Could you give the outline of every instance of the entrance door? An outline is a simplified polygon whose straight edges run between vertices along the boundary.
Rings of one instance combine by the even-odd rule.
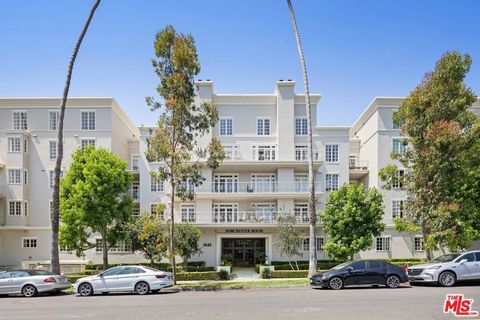
[[[227,254],[232,256],[233,260],[233,265],[241,267],[253,266],[257,263],[264,263],[265,251],[265,238],[226,238],[222,240],[222,257]]]

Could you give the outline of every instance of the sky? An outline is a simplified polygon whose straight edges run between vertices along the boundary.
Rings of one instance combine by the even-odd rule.
[[[195,39],[202,69],[197,79],[212,79],[216,93],[273,93],[275,82],[280,79],[296,80],[296,93],[303,93],[303,85],[300,65],[286,0],[245,0],[241,1],[215,0],[191,1],[103,0],[97,11],[80,50],[74,70],[69,96],[113,96],[136,124],[154,125],[156,117],[145,104],[145,97],[155,95],[158,82],[151,65],[154,35],[166,25],[171,24],[180,32],[192,34]],[[322,125],[351,125],[375,96],[406,96],[421,80],[424,73],[433,69],[436,61],[446,51],[455,50],[472,55],[473,63],[466,83],[480,94],[480,45],[479,0],[380,0],[292,0],[295,9],[309,75],[311,93],[320,93],[322,97],[318,105],[317,124]],[[0,0],[0,96],[61,96],[68,64],[75,43],[94,0],[40,0],[14,1]]]

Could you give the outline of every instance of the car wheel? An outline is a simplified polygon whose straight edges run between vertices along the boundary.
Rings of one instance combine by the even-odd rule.
[[[38,293],[37,289],[34,285],[28,284],[24,286],[21,291],[22,295],[26,297],[33,297],[37,295]]]
[[[149,284],[147,282],[141,281],[136,284],[134,290],[137,294],[142,295],[143,295],[147,294],[150,290]]]
[[[441,286],[446,287],[452,287],[456,282],[456,277],[454,273],[449,271],[444,271],[446,272],[443,272],[439,275],[438,282]]]
[[[398,276],[394,275],[390,275],[386,280],[386,286],[389,288],[398,288],[400,285],[400,280]]]
[[[338,290],[342,288],[343,286],[343,281],[342,279],[338,277],[333,277],[329,282],[329,287],[334,290]]]
[[[78,293],[82,296],[90,296],[94,293],[92,285],[88,283],[83,283],[79,285],[78,289]]]

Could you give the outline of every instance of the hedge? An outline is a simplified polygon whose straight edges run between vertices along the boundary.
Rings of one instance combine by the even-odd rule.
[[[77,274],[78,275],[69,275],[67,276],[72,284],[77,280],[81,278],[85,277],[85,275],[81,275]]]
[[[288,270],[276,271],[276,270],[271,272],[271,277],[274,278],[307,278],[308,274],[308,270]]]
[[[214,271],[210,271],[208,272],[180,272],[176,274],[176,280],[179,281],[186,281],[205,280],[220,280],[220,277],[218,272]]]
[[[199,272],[212,271],[216,269],[213,267],[207,267],[205,261],[194,261],[190,262],[187,262],[188,270],[190,272]],[[94,271],[98,272],[103,271],[103,264],[85,264],[85,271],[89,272],[90,271]],[[155,263],[154,268],[164,271],[172,272],[171,264],[168,262],[162,262],[160,263]],[[146,266],[150,266],[150,263],[121,263],[119,264],[109,264],[108,266],[109,268],[117,266],[126,265],[133,265],[131,264]],[[177,270],[182,270],[184,265],[180,263],[177,266]]]

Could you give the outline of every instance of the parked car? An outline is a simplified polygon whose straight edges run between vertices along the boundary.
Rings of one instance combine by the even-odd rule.
[[[106,294],[112,292],[135,292],[142,295],[152,292],[158,292],[159,290],[173,286],[173,280],[171,272],[165,272],[146,266],[118,266],[106,270],[98,275],[86,277],[77,280],[74,284],[75,291],[82,296],[88,296],[97,293],[101,293]]]
[[[457,281],[472,280],[480,280],[480,251],[471,251],[464,253],[451,253],[440,256],[425,264],[415,265],[408,268],[408,275],[410,283],[434,283],[446,287],[452,287]]]
[[[20,269],[18,270],[12,270],[0,273],[0,294],[21,294],[26,297],[32,297],[42,292],[51,292],[55,293],[70,288],[71,286],[68,278],[60,275],[55,274],[45,270],[24,270]]]
[[[353,285],[385,285],[390,288],[395,288],[399,287],[401,283],[407,282],[408,278],[406,273],[406,269],[389,263],[385,261],[377,260],[362,260],[343,263],[332,268],[325,273],[314,275],[310,280],[310,284],[315,287],[319,286],[336,290],[342,289],[343,287]]]

